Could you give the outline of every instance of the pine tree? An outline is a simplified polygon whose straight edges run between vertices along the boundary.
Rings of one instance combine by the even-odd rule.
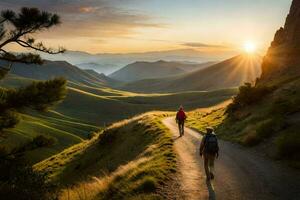
[[[66,51],[62,48],[54,49],[46,47],[42,42],[37,42],[33,36],[37,33],[51,28],[60,24],[61,22],[58,15],[40,11],[38,8],[28,8],[24,7],[18,13],[11,10],[5,10],[1,12],[0,19],[0,59],[8,62],[7,66],[0,66],[0,79],[4,78],[6,74],[10,71],[14,63],[38,64],[42,64],[43,62],[38,52],[52,54],[64,53],[62,52]],[[13,128],[19,121],[19,113],[22,109],[27,108],[38,110],[46,110],[52,106],[60,102],[65,98],[66,92],[66,80],[62,78],[57,78],[52,80],[35,82],[23,88],[13,89],[0,88],[0,131],[6,128]],[[9,45],[15,44],[24,49],[37,52],[37,53],[13,53],[6,50]]]

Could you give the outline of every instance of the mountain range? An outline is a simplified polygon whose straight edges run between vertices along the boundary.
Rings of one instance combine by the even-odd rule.
[[[262,59],[259,55],[250,55],[246,54],[244,55],[240,55],[211,66],[206,68],[184,74],[179,75],[170,77],[151,79],[142,80],[129,83],[124,85],[119,89],[130,91],[147,93],[168,92],[196,91],[210,90],[214,90],[224,88],[237,87],[241,85],[246,82],[254,82],[256,78],[260,76],[261,71],[260,66]]]
[[[40,80],[45,80],[50,79],[56,77],[65,77],[68,81],[81,84],[93,86],[109,85],[113,85],[118,82],[110,78],[105,76],[104,74],[98,74],[97,72],[89,70],[87,71],[81,69],[65,61],[52,61],[46,60],[43,65],[30,64],[14,63],[11,69],[10,73],[23,77],[31,79]],[[8,64],[4,61],[0,61],[0,66],[5,66]]]
[[[180,62],[169,62],[161,60],[160,61],[154,62],[137,62],[130,64],[108,76],[111,77],[111,78],[125,82],[129,82],[141,80],[146,79],[157,78],[161,78],[182,74],[199,69],[205,68],[206,67],[211,65],[215,62],[209,62],[201,64],[188,64]]]
[[[110,74],[127,65],[138,61],[153,62],[160,60],[182,62],[188,62],[201,63],[205,62],[222,60],[227,58],[236,54],[236,52],[232,52],[228,51],[220,53],[213,54],[190,48],[191,49],[182,49],[163,51],[159,51],[139,53],[113,53],[91,54],[86,52],[76,51],[67,51],[63,54],[53,55],[42,54],[42,58],[54,61],[59,60],[63,60],[80,67],[86,69],[93,69],[99,73]]]

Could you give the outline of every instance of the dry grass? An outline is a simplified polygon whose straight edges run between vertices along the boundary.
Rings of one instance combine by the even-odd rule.
[[[160,119],[168,115],[157,112],[152,112],[127,120],[114,124],[97,137],[68,149],[63,152],[36,165],[34,169],[48,173],[50,180],[62,184],[64,188],[60,199],[65,200],[72,199],[76,200],[87,199],[162,199],[156,194],[156,190],[166,182],[176,170],[176,156],[173,150],[173,144],[172,135],[162,123]]]

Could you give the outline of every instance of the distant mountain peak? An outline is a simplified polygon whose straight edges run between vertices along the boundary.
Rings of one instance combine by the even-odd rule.
[[[167,63],[167,61],[163,60],[159,60],[155,63]]]
[[[299,58],[300,52],[300,0],[293,0],[290,11],[286,19],[285,25],[279,29],[276,33],[273,41],[264,59],[262,67],[262,74],[261,81],[266,81],[283,75],[300,75],[300,56]]]

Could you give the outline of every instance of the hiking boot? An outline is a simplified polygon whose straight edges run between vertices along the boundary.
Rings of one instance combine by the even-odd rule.
[[[214,179],[214,174],[212,173],[210,173],[210,179],[214,180],[212,179]]]

